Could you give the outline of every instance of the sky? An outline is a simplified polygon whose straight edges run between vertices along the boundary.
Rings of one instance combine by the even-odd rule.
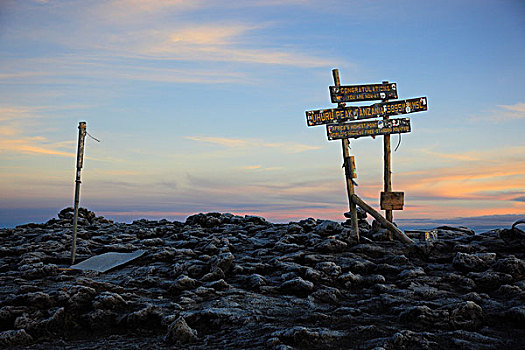
[[[520,0],[389,1],[285,0],[236,1],[224,0],[84,0],[0,0],[0,228],[48,220],[73,203],[78,123],[86,120],[88,133],[101,142],[87,136],[80,204],[107,218],[127,222],[139,218],[181,220],[197,212],[225,212],[263,216],[273,222],[295,221],[310,217],[343,221],[348,207],[340,141],[327,141],[325,126],[307,127],[306,110],[332,108],[328,86],[333,85],[331,69],[338,68],[343,86],[396,81],[400,99],[428,97],[428,111],[410,114],[412,132],[392,137],[392,157],[392,190],[405,192],[405,210],[394,212],[394,218],[405,225],[430,223],[461,224],[464,218],[482,217],[489,225],[505,225],[525,216],[525,3]],[[353,139],[350,144],[358,172],[356,193],[377,209],[383,180],[382,137]]]

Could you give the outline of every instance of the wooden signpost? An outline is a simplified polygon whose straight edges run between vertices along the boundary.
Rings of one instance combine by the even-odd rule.
[[[74,264],[76,256],[77,227],[78,225],[78,215],[80,195],[81,174],[81,170],[83,166],[84,149],[85,141],[85,137],[87,132],[86,127],[86,122],[80,122],[78,127],[79,131],[78,140],[77,154],[76,171],[75,188],[74,207],[74,214],[72,247],[71,256],[71,264]]]
[[[341,86],[338,69],[332,70],[335,85],[329,87],[332,102],[339,104],[337,108],[314,110],[305,112],[308,126],[326,125],[328,140],[342,139],[343,156],[349,204],[351,215],[352,227],[359,241],[359,234],[356,204],[367,212],[389,230],[392,238],[392,234],[405,243],[413,243],[411,239],[407,236],[393,224],[392,210],[402,210],[404,203],[404,192],[392,192],[391,177],[391,158],[390,135],[395,134],[407,133],[411,131],[410,118],[389,119],[390,116],[426,111],[428,107],[427,97],[421,97],[404,100],[389,101],[389,99],[397,99],[397,84],[392,82],[384,81],[380,84],[355,85]],[[384,135],[384,190],[381,194],[380,205],[385,212],[386,219],[380,214],[355,194],[353,178],[357,177],[355,169],[355,159],[349,155],[349,138],[354,138]],[[345,102],[369,101],[367,100],[382,100],[382,102],[367,106],[345,106]],[[382,120],[366,121],[357,121],[365,119],[382,118]]]
[[[351,215],[352,227],[356,235],[358,242],[360,239],[357,212],[357,208],[356,204],[352,200],[352,196],[355,195],[354,183],[353,178],[357,176],[355,169],[355,158],[350,156],[349,151],[349,139],[342,139],[343,165],[345,172],[345,176],[349,206],[350,211]],[[337,69],[332,70],[334,83],[335,87],[340,87],[340,82],[339,73]],[[338,104],[339,109],[345,105],[342,102]]]
[[[306,117],[308,126],[315,126],[330,123],[339,123],[349,121],[375,118],[396,115],[413,113],[427,110],[427,102],[425,97],[421,97],[407,100],[400,100],[375,104],[370,106],[347,107],[332,109],[327,109],[308,111],[306,113]]]

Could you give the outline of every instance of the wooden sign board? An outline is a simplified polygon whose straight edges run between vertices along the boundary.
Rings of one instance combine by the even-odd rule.
[[[397,93],[397,88],[396,83],[384,83],[380,84],[355,85],[337,86],[330,86],[329,89],[332,103],[347,102],[351,102],[373,100],[396,99],[398,98]]]
[[[381,192],[380,203],[381,210],[403,210],[404,202],[404,192]]]
[[[369,106],[349,107],[329,109],[306,111],[307,126],[312,126],[338,123],[346,121],[368,119],[387,116],[413,113],[427,110],[427,98],[425,97],[379,103]]]
[[[327,125],[327,134],[328,140],[332,140],[352,138],[357,138],[365,136],[370,136],[383,135],[397,133],[406,133],[411,131],[409,118],[399,118],[397,119],[381,120],[362,122],[355,122],[337,125]]]

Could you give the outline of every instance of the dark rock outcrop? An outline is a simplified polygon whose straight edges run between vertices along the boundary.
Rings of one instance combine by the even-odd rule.
[[[358,211],[361,243],[352,232],[350,219],[342,223],[311,218],[288,224],[273,224],[261,217],[214,213],[192,215],[184,222],[137,220],[131,224],[115,223],[83,208],[79,216],[77,261],[110,251],[127,252],[142,249],[147,253],[130,263],[104,273],[69,270],[73,212],[67,207],[56,218],[42,224],[26,224],[13,229],[0,229],[0,347],[43,349],[139,348],[304,349],[410,349],[471,348],[482,349],[523,348],[525,341],[525,234],[517,226],[476,235],[468,228],[445,226],[435,228],[430,240],[416,232],[413,236],[416,244],[408,246],[390,239],[387,232],[377,224],[369,225],[364,212]]]

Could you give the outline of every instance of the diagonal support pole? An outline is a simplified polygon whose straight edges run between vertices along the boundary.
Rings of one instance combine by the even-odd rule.
[[[406,244],[414,244],[414,242],[404,233],[394,225],[383,217],[380,213],[375,210],[355,194],[354,193],[351,197],[352,202],[360,206],[364,210],[368,213],[389,230],[401,241]]]

